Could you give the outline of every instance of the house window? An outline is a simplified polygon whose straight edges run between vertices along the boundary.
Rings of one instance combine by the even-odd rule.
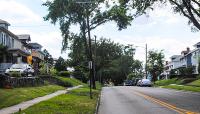
[[[3,45],[6,45],[6,36],[3,32]]]
[[[2,34],[2,44],[5,45],[5,41],[4,34]]]
[[[0,31],[0,44],[2,44],[2,38],[3,40],[2,36],[2,33]]]
[[[14,38],[12,38],[12,47],[10,48],[14,48]]]

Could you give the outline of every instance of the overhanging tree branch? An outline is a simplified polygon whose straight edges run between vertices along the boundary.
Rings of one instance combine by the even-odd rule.
[[[199,23],[194,16],[189,5],[187,4],[190,4],[188,1],[182,0],[184,5],[185,5],[186,8],[190,16],[190,18],[193,24],[200,30],[200,24]]]

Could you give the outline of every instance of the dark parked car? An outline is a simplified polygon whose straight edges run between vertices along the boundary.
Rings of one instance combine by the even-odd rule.
[[[125,80],[124,82],[124,86],[133,86],[133,80]]]

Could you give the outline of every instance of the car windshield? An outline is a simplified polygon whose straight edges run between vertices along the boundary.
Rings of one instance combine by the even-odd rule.
[[[10,67],[13,69],[21,69],[25,68],[26,65],[24,64],[15,64]]]

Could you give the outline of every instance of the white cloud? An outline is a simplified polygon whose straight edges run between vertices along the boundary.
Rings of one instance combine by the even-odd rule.
[[[150,10],[148,15],[151,21],[159,23],[160,22],[167,24],[176,24],[180,22],[184,22],[182,21],[186,22],[188,20],[185,18],[183,18],[183,16],[177,13],[178,14],[175,14],[170,3],[165,4],[167,5],[160,5],[162,4],[156,5],[155,5],[153,10]]]
[[[45,2],[50,1],[54,1],[52,0],[40,0],[45,3]]]
[[[12,25],[12,23],[14,24],[31,23],[36,22],[40,22],[42,19],[42,17],[41,17],[35,13],[30,9],[26,6],[17,2],[14,0],[1,0],[0,3],[1,4],[0,11],[0,15],[1,13],[0,18],[2,19],[6,19],[6,21],[10,22]]]
[[[150,12],[150,17],[143,16],[138,18],[134,21],[132,26],[127,28],[127,29],[120,32],[117,30],[116,23],[112,22],[99,27],[94,31],[92,31],[92,36],[96,35],[99,37],[111,38],[113,40],[122,44],[133,44],[138,45],[144,47],[147,42],[149,49],[156,49],[160,50],[163,49],[167,59],[174,54],[178,54],[188,46],[191,47],[195,43],[199,41],[198,39],[199,35],[193,35],[188,28],[186,18],[177,14],[173,14],[173,12],[170,8],[166,8],[162,7],[159,7],[154,10]],[[35,13],[30,8],[23,4],[19,3],[15,0],[0,0],[1,7],[0,8],[0,18],[5,20],[12,24],[21,24],[25,26],[33,23],[37,25],[46,23],[42,20],[42,16]],[[37,42],[41,44],[45,48],[55,57],[59,57],[61,54],[61,48],[62,38],[58,28],[53,26],[49,26],[43,30],[43,28],[40,32],[37,27],[29,28],[15,28],[9,29],[15,34],[30,34],[33,42]],[[144,48],[137,48],[135,58],[145,61],[145,53]],[[174,32],[169,31],[176,31],[175,26],[177,30],[184,31],[184,33],[182,34]],[[78,31],[78,27],[74,27],[70,30]],[[62,56],[66,58],[68,54],[62,54]],[[161,31],[164,31],[165,35],[162,34]],[[165,34],[172,33],[168,36]],[[40,1],[46,2],[46,0],[42,0]],[[158,32],[155,30],[162,30]],[[186,38],[187,35],[190,38]]]
[[[24,4],[20,3],[15,0],[0,0],[1,7],[0,8],[0,19],[2,19],[10,23],[11,24],[11,27],[9,29],[12,32],[17,35],[20,34],[30,34],[32,42],[36,42],[42,45],[43,47],[43,49],[47,49],[53,57],[59,58],[57,57],[62,56],[65,58],[67,58],[67,54],[61,54],[62,37],[61,34],[56,26],[51,26],[50,22],[49,25],[49,26],[45,28],[39,27],[38,29],[37,25],[43,24],[48,25],[42,19],[43,16],[41,16],[37,14]],[[12,27],[13,26],[12,25],[17,25],[24,26],[26,27]],[[32,24],[37,26],[31,26]],[[46,1],[44,0],[43,0],[44,2]]]
[[[181,54],[181,51],[185,50],[188,46],[189,47],[192,49],[194,44],[199,41],[197,38],[192,40],[180,40],[177,38],[159,37],[155,36],[143,37],[134,37],[134,38],[130,36],[124,36],[122,40],[122,38],[115,38],[115,42],[116,41],[123,44],[132,44],[139,47],[136,48],[136,51],[135,58],[140,60],[145,61],[145,44],[148,44],[148,50],[163,50],[163,51],[165,55],[165,59],[168,60],[169,60],[169,56],[170,57],[173,55]]]

